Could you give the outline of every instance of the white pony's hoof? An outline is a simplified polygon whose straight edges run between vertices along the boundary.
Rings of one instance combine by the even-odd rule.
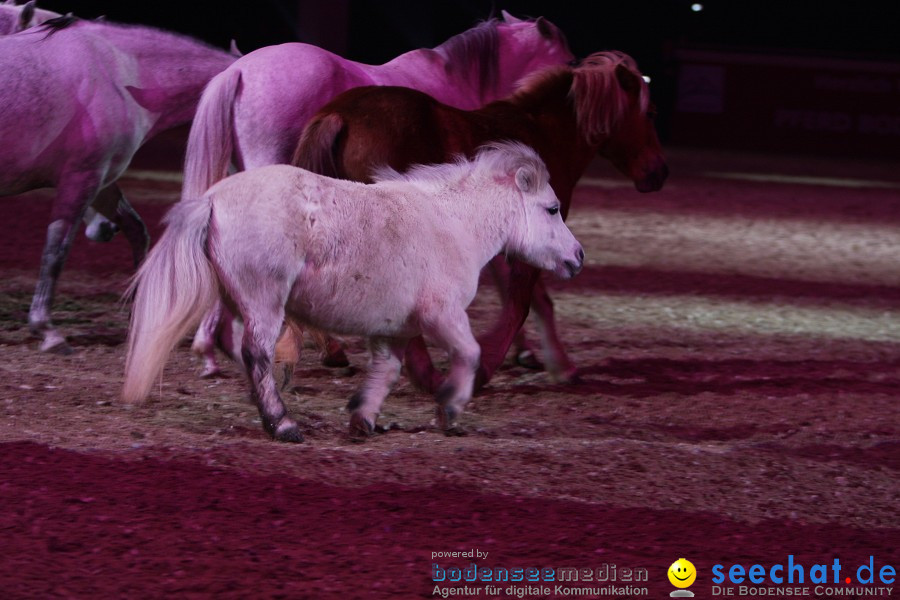
[[[280,442],[297,443],[301,443],[305,440],[300,432],[298,424],[294,420],[284,416],[276,428],[273,434],[273,439]]]
[[[363,441],[374,434],[375,430],[374,421],[367,418],[358,412],[354,412],[350,417],[349,434],[352,441]]]

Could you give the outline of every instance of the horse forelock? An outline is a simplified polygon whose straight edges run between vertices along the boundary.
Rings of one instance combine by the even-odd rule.
[[[499,20],[491,18],[468,30],[449,39],[433,49],[444,60],[446,69],[450,70],[454,68],[469,68],[475,63],[478,67],[478,82],[480,89],[485,90],[494,88],[499,78],[499,33],[497,28]]]
[[[572,68],[573,80],[570,95],[575,107],[576,117],[579,127],[589,141],[594,142],[598,136],[609,134],[623,118],[629,109],[631,100],[619,83],[615,71],[620,65],[628,69],[636,78],[640,86],[637,109],[646,113],[649,105],[649,91],[634,60],[626,54],[616,51],[596,52],[587,57],[576,67]]]

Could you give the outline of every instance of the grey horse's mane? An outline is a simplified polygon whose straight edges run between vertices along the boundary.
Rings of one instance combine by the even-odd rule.
[[[449,39],[432,50],[442,57],[447,65],[469,65],[477,60],[479,65],[479,86],[483,89],[493,89],[498,79],[499,65],[498,60],[499,34],[496,28],[500,22],[497,18],[491,18],[468,30]]]
[[[480,147],[474,158],[470,160],[461,155],[457,156],[454,162],[428,165],[414,165],[402,174],[389,167],[376,168],[373,173],[374,182],[393,181],[444,184],[453,183],[472,175],[481,175],[485,173],[513,173],[524,166],[535,175],[535,189],[540,189],[549,184],[549,174],[543,161],[533,149],[520,142],[508,141],[490,143]]]

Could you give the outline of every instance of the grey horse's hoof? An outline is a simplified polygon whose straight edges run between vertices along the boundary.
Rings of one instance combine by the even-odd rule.
[[[74,351],[70,345],[63,338],[55,339],[50,339],[48,338],[41,344],[40,349],[42,352],[64,356],[72,355]]]

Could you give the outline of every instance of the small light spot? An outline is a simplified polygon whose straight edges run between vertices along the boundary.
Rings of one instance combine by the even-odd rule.
[[[649,84],[651,82],[651,78],[650,77],[646,75],[642,75],[642,79],[647,83]]]
[[[694,12],[701,12],[704,8],[704,6],[700,3],[693,3],[691,6],[691,10]]]

